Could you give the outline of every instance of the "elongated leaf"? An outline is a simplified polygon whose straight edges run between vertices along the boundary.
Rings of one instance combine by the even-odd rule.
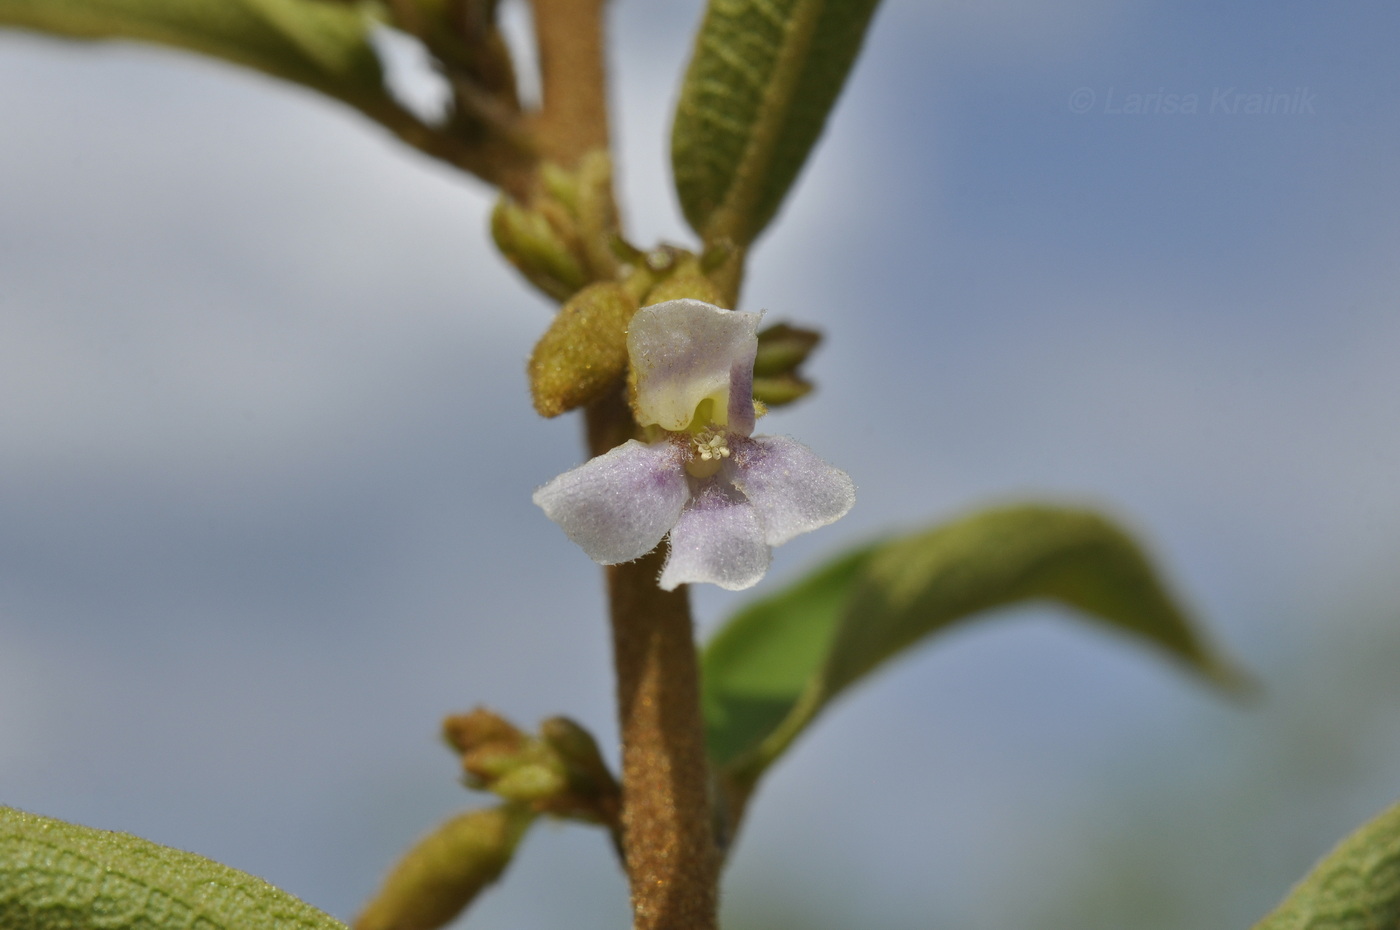
[[[344,924],[262,880],[197,855],[169,848],[126,834],[95,830],[0,806],[0,927],[16,930],[334,930],[345,930]]]
[[[755,779],[836,695],[895,655],[948,626],[992,608],[1037,599],[1057,601],[1159,647],[1220,683],[1238,681],[1236,674],[1207,647],[1130,537],[1114,524],[1089,511],[1030,505],[984,511],[923,533],[897,538],[852,552],[790,588],[753,605],[735,616],[707,647],[704,657],[704,695],[710,753],[740,781]]]
[[[753,240],[773,218],[815,144],[859,50],[878,0],[710,0],[681,92],[672,136],[672,159],[677,190],[688,222],[709,242],[726,238],[743,247]]]
[[[378,60],[367,38],[369,23],[357,5],[318,0],[0,0],[0,26],[15,26],[75,39],[131,39],[162,44],[217,57],[320,90],[353,103],[387,100]]]
[[[1400,926],[1400,803],[1388,809],[1342,842],[1301,881],[1279,907],[1256,926],[1254,930],[1394,930]]]
[[[726,763],[754,748],[790,714],[797,700],[825,662],[838,625],[844,613],[850,589],[877,547],[869,546],[850,553],[780,593],[753,604],[732,618],[707,645],[703,657],[702,701],[710,756],[717,763]]]

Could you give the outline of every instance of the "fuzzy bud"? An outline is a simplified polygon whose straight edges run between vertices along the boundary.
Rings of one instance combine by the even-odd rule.
[[[595,793],[617,791],[616,783],[593,737],[581,726],[568,718],[560,716],[547,719],[541,723],[540,736],[544,743],[553,751],[568,770],[571,778],[578,788]]]
[[[566,299],[584,286],[588,279],[588,274],[582,262],[567,213],[557,201],[547,200],[532,209],[504,197],[497,205],[491,217],[491,232],[497,247],[525,278],[545,293],[559,300]]]
[[[653,286],[645,298],[645,305],[652,305],[676,299],[687,298],[698,300],[717,306],[725,306],[727,302],[717,285],[701,271],[700,263],[693,255],[685,254],[677,260],[673,271]]]
[[[758,350],[755,358],[753,391],[756,400],[773,407],[786,405],[808,394],[814,387],[798,370],[822,339],[820,332],[784,324],[777,324],[758,333]]]
[[[485,707],[478,707],[469,713],[450,716],[443,721],[443,737],[459,753],[466,753],[489,743],[506,743],[517,747],[524,742],[525,735],[507,720]]]
[[[628,361],[626,338],[627,326],[638,307],[635,299],[621,284],[602,282],[583,289],[565,304],[536,346],[527,365],[534,407],[542,416],[553,417],[595,400],[624,376]]]
[[[494,781],[489,787],[493,793],[507,800],[528,803],[549,801],[565,793],[568,789],[568,780],[561,767],[544,760],[521,764]]]
[[[534,819],[534,814],[525,808],[510,804],[495,808],[471,811],[447,821],[423,838],[403,856],[384,881],[382,887],[353,923],[354,930],[434,930],[452,921],[483,889],[498,879],[507,866],[523,833]]]
[[[777,376],[794,372],[807,358],[821,341],[823,335],[816,331],[781,323],[765,329],[758,333],[758,349],[755,357],[754,372],[756,377]]]

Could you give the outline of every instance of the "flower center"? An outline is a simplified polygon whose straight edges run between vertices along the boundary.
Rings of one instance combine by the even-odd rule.
[[[689,442],[691,457],[685,466],[687,472],[695,478],[707,478],[717,473],[724,459],[730,457],[731,451],[728,445],[726,431],[710,426],[690,435]]]

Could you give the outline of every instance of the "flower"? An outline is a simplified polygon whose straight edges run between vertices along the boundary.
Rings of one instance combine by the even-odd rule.
[[[642,308],[632,319],[627,336],[636,417],[654,442],[631,440],[559,476],[535,492],[532,500],[599,564],[617,564],[642,557],[669,535],[670,551],[658,582],[665,591],[686,583],[710,582],[730,590],[746,589],[761,580],[771,561],[771,547],[840,519],[854,505],[854,484],[846,473],[826,463],[804,445],[784,436],[752,436],[756,415],[751,391],[760,313],[729,311],[698,300],[678,299]]]

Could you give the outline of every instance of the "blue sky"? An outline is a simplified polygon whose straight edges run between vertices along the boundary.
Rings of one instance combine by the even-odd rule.
[[[1255,705],[1229,705],[1160,661],[1037,609],[950,635],[842,703],[771,778],[745,831],[726,902],[736,927],[774,898],[810,917],[875,927],[1049,926],[1059,901],[1069,926],[1149,925],[1074,892],[1104,861],[1147,862],[1188,907],[1160,926],[1248,925],[1332,841],[1400,794],[1400,733],[1383,719],[1387,658],[1400,656],[1394,565],[1400,546],[1400,264],[1400,67],[1391,51],[1400,13],[1389,3],[1167,4],[1118,0],[915,4],[890,0],[810,168],[755,255],[746,304],[828,332],[812,371],[822,391],[765,427],[795,435],[856,477],[860,503],[843,523],[778,550],[771,586],[851,542],[995,501],[1031,496],[1100,504],[1135,527],[1219,640],[1267,684]],[[484,701],[525,724],[564,711],[613,741],[610,678],[597,572],[528,501],[531,490],[578,460],[577,426],[533,417],[522,364],[549,313],[486,248],[487,193],[308,94],[210,62],[132,46],[83,47],[7,33],[0,40],[0,801],[196,850],[262,875],[347,918],[400,847],[436,820],[471,804],[434,732],[442,714]],[[669,190],[664,139],[697,8],[620,2],[614,8],[621,187],[634,239],[689,241]],[[504,886],[482,902],[473,927],[618,926],[626,893],[600,837],[572,826],[532,834]],[[1280,114],[1210,111],[1225,92],[1298,95],[1311,103]],[[1198,95],[1197,113],[1115,112],[1128,94]],[[744,598],[709,590],[696,599],[708,630]],[[1135,835],[1145,853],[1116,853],[1117,831]]]

